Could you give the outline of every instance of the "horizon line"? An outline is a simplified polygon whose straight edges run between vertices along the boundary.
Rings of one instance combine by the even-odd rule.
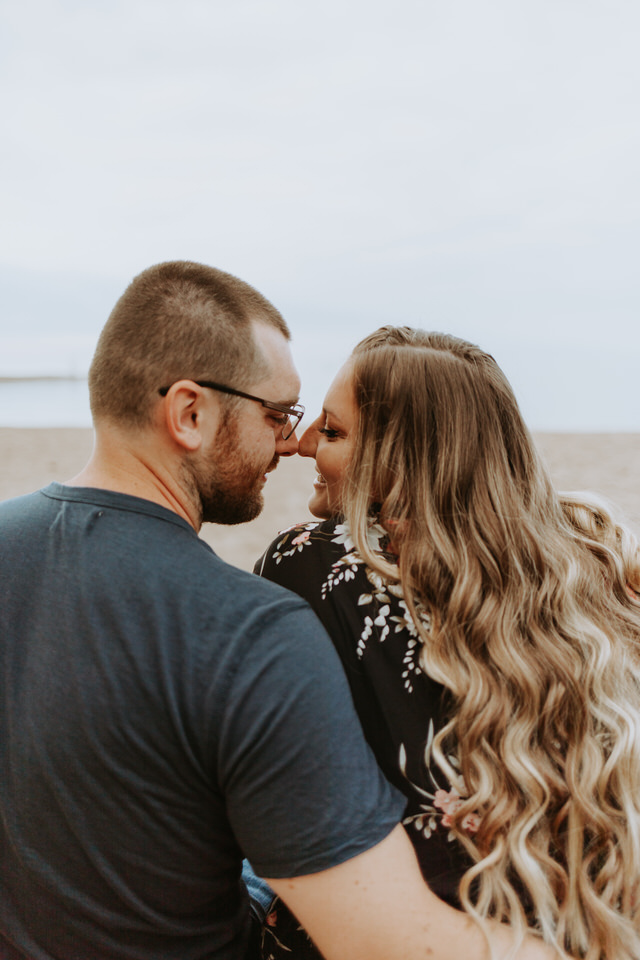
[[[7,375],[9,376],[0,375],[0,383],[28,382],[31,381],[80,381],[88,379],[88,375],[68,374],[28,374],[26,375]]]

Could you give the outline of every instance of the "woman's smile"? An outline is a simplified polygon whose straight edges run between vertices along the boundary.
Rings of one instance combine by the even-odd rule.
[[[350,460],[358,421],[358,412],[353,389],[351,368],[348,362],[339,372],[327,392],[322,412],[300,438],[298,451],[300,455],[314,458],[317,472],[309,504],[310,513],[321,519],[327,519],[339,513],[342,505],[342,488],[347,467]]]

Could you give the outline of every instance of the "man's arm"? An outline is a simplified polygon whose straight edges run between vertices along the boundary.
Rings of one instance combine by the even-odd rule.
[[[339,865],[318,873],[290,879],[267,879],[269,883],[296,915],[327,960],[461,960],[489,960],[490,952],[482,931],[470,917],[446,904],[433,894],[424,881],[411,844],[403,827],[398,826],[383,841],[367,851]],[[507,956],[515,941],[509,927],[491,923],[492,939],[496,960]],[[517,960],[552,960],[557,954],[537,940],[529,938],[516,954]]]

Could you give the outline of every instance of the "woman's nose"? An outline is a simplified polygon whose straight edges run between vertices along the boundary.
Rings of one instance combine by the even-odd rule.
[[[301,456],[315,458],[318,444],[318,422],[320,418],[318,418],[306,429],[299,441],[298,448],[298,454]]]

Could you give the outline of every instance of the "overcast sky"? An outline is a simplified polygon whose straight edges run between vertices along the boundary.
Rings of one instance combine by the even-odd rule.
[[[355,341],[382,323],[407,323],[466,336],[494,354],[510,377],[534,429],[640,430],[640,4],[635,0],[325,0],[317,4],[297,0],[5,0],[0,9],[0,72],[4,94],[0,189],[3,195],[0,264],[0,373],[82,371],[112,304],[136,272],[161,259],[194,259],[232,272],[256,286],[281,309],[291,326],[306,399],[313,405]]]

